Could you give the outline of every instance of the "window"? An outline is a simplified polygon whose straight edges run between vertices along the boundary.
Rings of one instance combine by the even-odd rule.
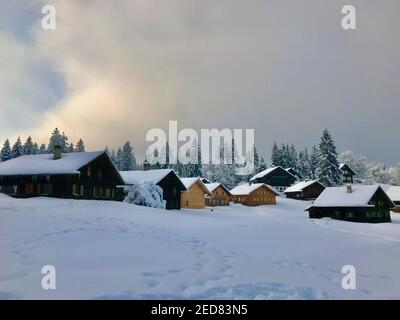
[[[84,196],[84,187],[82,184],[80,187],[80,196]]]
[[[76,184],[73,184],[72,187],[72,195],[77,196],[79,196],[78,187]]]
[[[349,219],[354,218],[354,213],[350,212],[346,212],[346,216],[345,217]]]
[[[90,177],[92,176],[92,173],[93,171],[91,166],[88,166],[87,171],[87,176]]]

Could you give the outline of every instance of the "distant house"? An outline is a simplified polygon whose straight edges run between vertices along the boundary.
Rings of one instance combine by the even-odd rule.
[[[390,208],[395,206],[383,189],[378,185],[362,185],[352,186],[350,185],[346,187],[330,187],[325,189],[313,204],[312,206],[307,209],[310,218],[320,218],[329,217],[335,219],[345,220],[359,222],[368,222],[372,223],[387,222],[391,222],[390,213]]]
[[[231,200],[236,203],[240,203],[248,206],[269,205],[276,204],[276,197],[278,194],[275,190],[265,184],[261,183],[257,183],[251,184],[247,183],[238,186],[230,190],[231,196]]]
[[[298,181],[303,180],[303,177],[293,168],[286,168],[285,170],[290,173],[297,178]]]
[[[287,198],[302,200],[313,200],[319,197],[319,196],[323,191],[325,188],[325,186],[317,180],[312,180],[310,181],[303,181],[296,184],[286,189],[284,193],[285,194]]]
[[[339,167],[342,173],[342,178],[344,183],[354,183],[354,179],[353,178],[356,174],[352,168],[350,168],[350,166],[344,163],[343,163],[339,165]]]
[[[292,185],[297,181],[297,177],[292,174],[284,169],[280,166],[276,166],[265,170],[253,176],[250,180],[251,183],[263,183],[272,187],[278,192],[282,192],[288,187]]]
[[[392,201],[395,205],[395,211],[400,211],[400,186],[390,186],[386,191],[387,194]]]
[[[205,208],[206,203],[205,196],[212,194],[208,190],[205,185],[200,178],[181,178],[182,182],[188,191],[181,192],[181,207],[184,208],[198,209]]]
[[[219,183],[207,183],[205,185],[208,190],[210,194],[211,195],[206,195],[206,205],[209,206],[228,206],[230,201],[230,196],[231,196],[229,191],[223,184]]]
[[[118,171],[113,164],[106,152],[102,151],[96,152],[85,152],[61,153],[61,147],[56,146],[54,154],[25,155],[0,163],[0,181],[1,191],[11,196],[24,198],[38,196],[44,196],[60,198],[85,199],[108,200],[121,200],[121,193],[117,186],[124,182],[123,181]]]
[[[168,169],[156,169],[158,170],[134,171],[121,171],[120,173],[124,181],[124,185],[132,185],[139,184],[147,182],[151,182],[161,187],[163,191],[163,198],[166,202],[166,209],[170,210],[173,209],[181,210],[181,192],[187,190],[177,175],[174,170]]]

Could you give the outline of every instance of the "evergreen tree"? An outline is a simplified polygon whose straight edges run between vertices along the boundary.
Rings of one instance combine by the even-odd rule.
[[[120,147],[119,147],[116,154],[115,159],[115,164],[118,169],[119,170],[121,171],[122,170],[121,167],[122,150]]]
[[[310,178],[312,179],[316,179],[317,177],[318,158],[318,148],[314,145],[312,148],[311,153],[309,157],[309,162]]]
[[[23,155],[23,148],[20,137],[18,137],[17,141],[15,143],[12,148],[11,153],[12,158],[16,158],[22,155]]]
[[[298,157],[296,149],[294,145],[292,144],[288,150],[288,159],[287,168],[292,168],[296,170],[298,170]]]
[[[45,154],[47,151],[46,145],[45,144],[41,144],[39,148],[39,149],[38,153],[41,154]]]
[[[120,158],[119,162],[120,167],[119,170],[123,171],[127,171],[136,170],[137,168],[136,160],[134,154],[133,149],[129,141],[123,145],[122,150],[120,154]]]
[[[66,147],[65,142],[65,136],[61,134],[58,128],[55,128],[51,135],[50,140],[49,138],[49,143],[47,147],[47,153],[54,153],[54,147],[58,145],[59,146],[61,146],[62,150],[62,152],[65,152]]]
[[[68,147],[67,148],[67,152],[70,153],[74,152],[75,151],[73,143],[70,143]]]
[[[85,145],[82,139],[79,139],[76,145],[75,152],[85,152]]]
[[[10,160],[12,157],[12,152],[10,144],[8,138],[4,143],[2,148],[1,151],[0,155],[2,163],[4,161]]]
[[[39,154],[39,147],[37,143],[35,142],[33,145],[33,154]]]
[[[33,144],[31,136],[29,136],[26,141],[24,145],[23,146],[23,154],[26,155],[30,155],[34,154],[34,144]]]
[[[278,166],[282,165],[281,164],[282,159],[281,158],[281,151],[278,146],[276,142],[274,142],[272,150],[271,161],[271,163],[273,167]]]
[[[303,178],[304,179],[311,179],[312,177],[311,171],[310,168],[310,161],[308,152],[307,147],[304,151],[300,151],[298,157],[298,169],[297,169],[299,173]]]
[[[332,137],[326,128],[323,132],[319,146],[317,175],[320,181],[327,186],[333,186],[341,184],[341,172],[339,168],[338,157],[335,144]]]

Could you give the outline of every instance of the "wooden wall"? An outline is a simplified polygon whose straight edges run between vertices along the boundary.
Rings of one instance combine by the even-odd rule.
[[[198,209],[205,208],[205,197],[206,193],[198,181],[196,183],[192,185],[188,191],[181,192],[181,208],[187,208]]]

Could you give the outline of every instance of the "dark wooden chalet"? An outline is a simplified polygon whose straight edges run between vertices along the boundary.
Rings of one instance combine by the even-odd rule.
[[[317,180],[312,180],[310,181],[303,181],[296,184],[286,189],[284,193],[285,194],[287,198],[302,200],[313,200],[319,197],[319,195],[323,192],[326,187],[321,183]]]
[[[350,167],[350,166],[344,163],[342,164],[340,164],[339,167],[342,173],[342,178],[344,183],[354,183],[354,177],[356,174]]]
[[[292,185],[296,182],[297,178],[292,174],[280,166],[276,166],[265,170],[257,174],[250,179],[250,183],[263,183],[267,185],[272,186],[275,190],[279,192],[283,192],[286,188]]]
[[[133,171],[121,171],[120,173],[124,181],[124,185],[132,185],[139,184],[147,182],[151,182],[161,187],[163,191],[163,198],[166,202],[166,209],[170,210],[173,209],[181,210],[181,191],[188,191],[174,170],[168,169],[155,169],[157,170]]]
[[[307,209],[310,218],[322,218],[327,217],[336,219],[358,222],[379,223],[384,222],[391,222],[390,211],[394,204],[382,188],[378,185],[364,185],[350,186],[344,187],[334,187],[326,188],[317,199],[312,206]]]
[[[1,191],[11,196],[25,198],[37,196],[44,196],[62,198],[108,200],[121,200],[121,193],[117,186],[121,184],[123,181],[119,173],[105,151],[96,152],[87,152],[61,153],[61,148],[57,147],[54,154],[27,155],[16,158],[0,163],[0,181]]]
[[[303,180],[302,174],[301,176],[294,168],[286,168],[288,169],[284,169],[287,171],[297,178],[297,180],[301,181],[302,180]]]

